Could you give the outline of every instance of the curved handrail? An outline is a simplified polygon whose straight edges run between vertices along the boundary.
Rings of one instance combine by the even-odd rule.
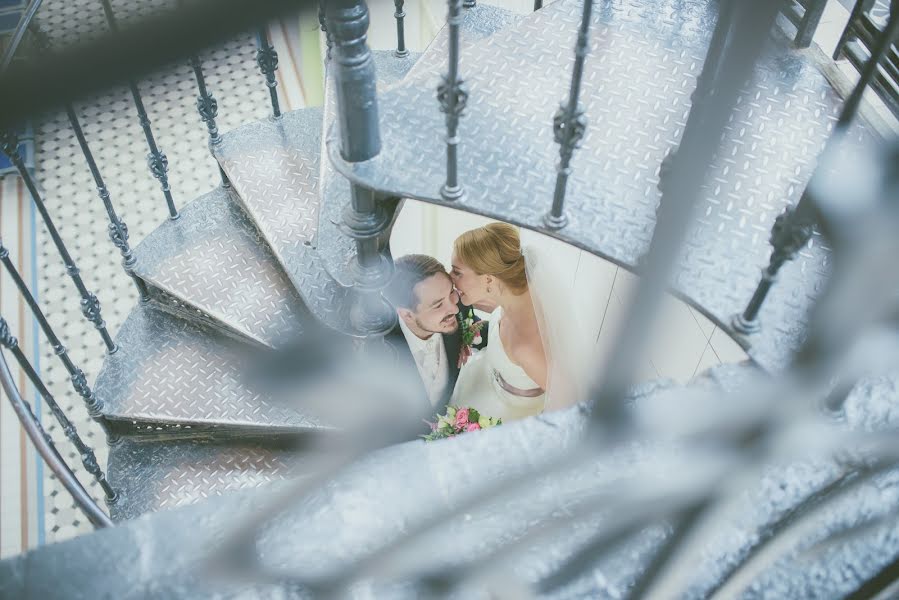
[[[0,385],[7,396],[17,416],[36,449],[46,463],[93,525],[98,528],[107,527],[114,525],[109,516],[102,511],[75,476],[54,447],[47,439],[37,418],[32,412],[27,402],[23,399],[15,385],[14,380],[2,352],[0,352]]]
[[[42,3],[42,0],[31,0],[19,22],[13,34],[10,44],[4,53],[0,65],[0,73],[6,70],[21,42],[28,27]]]

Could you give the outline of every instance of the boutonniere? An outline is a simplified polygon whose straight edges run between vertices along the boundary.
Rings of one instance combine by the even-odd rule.
[[[472,347],[473,345],[482,343],[481,329],[485,325],[485,321],[475,321],[474,316],[473,309],[469,308],[465,316],[460,312],[458,316],[462,335],[462,348],[460,352],[458,363],[459,368],[466,363],[468,359],[472,354]]]

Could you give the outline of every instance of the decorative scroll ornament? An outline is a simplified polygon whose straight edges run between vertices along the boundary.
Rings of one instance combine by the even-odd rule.
[[[439,83],[437,96],[440,106],[441,111],[449,116],[458,117],[462,115],[466,107],[469,95],[467,87],[462,79],[457,79],[456,84],[452,85],[449,81],[447,76],[443,74],[440,85]]]
[[[167,182],[168,159],[164,153],[160,151],[148,153],[147,158],[148,165],[154,177],[164,184],[168,183]]]
[[[266,44],[258,48],[256,55],[256,61],[259,68],[263,75],[265,75],[268,87],[275,87],[276,83],[274,74],[278,66],[278,56],[276,50],[270,45]]]
[[[0,345],[10,350],[15,349],[18,345],[17,338],[12,335],[8,324],[6,320],[0,317]]]
[[[583,110],[577,109],[571,116],[566,105],[562,104],[555,114],[553,120],[553,128],[554,138],[556,142],[573,150],[579,146],[586,132],[587,124],[587,120]]]

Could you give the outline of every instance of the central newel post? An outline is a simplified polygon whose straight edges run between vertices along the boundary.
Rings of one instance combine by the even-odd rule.
[[[329,0],[326,4],[327,27],[333,42],[332,64],[336,93],[341,157],[348,162],[360,162],[375,158],[381,151],[374,61],[366,40],[369,20],[367,5],[361,0]],[[391,224],[390,214],[377,202],[376,194],[369,188],[353,183],[351,187],[351,204],[345,213],[343,230],[356,241],[357,255],[355,269],[354,286],[360,293],[356,304],[351,308],[352,327],[362,336],[381,335],[395,327],[396,313],[379,292],[388,282],[393,272],[392,260],[387,252],[382,252],[381,246],[387,244],[385,235]]]

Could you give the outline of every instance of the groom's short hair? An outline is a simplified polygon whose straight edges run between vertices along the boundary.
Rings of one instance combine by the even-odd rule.
[[[390,283],[383,294],[395,308],[404,308],[415,310],[421,300],[415,295],[414,286],[438,273],[447,274],[444,265],[434,258],[430,256],[419,254],[410,254],[398,258],[395,262],[395,271]]]

